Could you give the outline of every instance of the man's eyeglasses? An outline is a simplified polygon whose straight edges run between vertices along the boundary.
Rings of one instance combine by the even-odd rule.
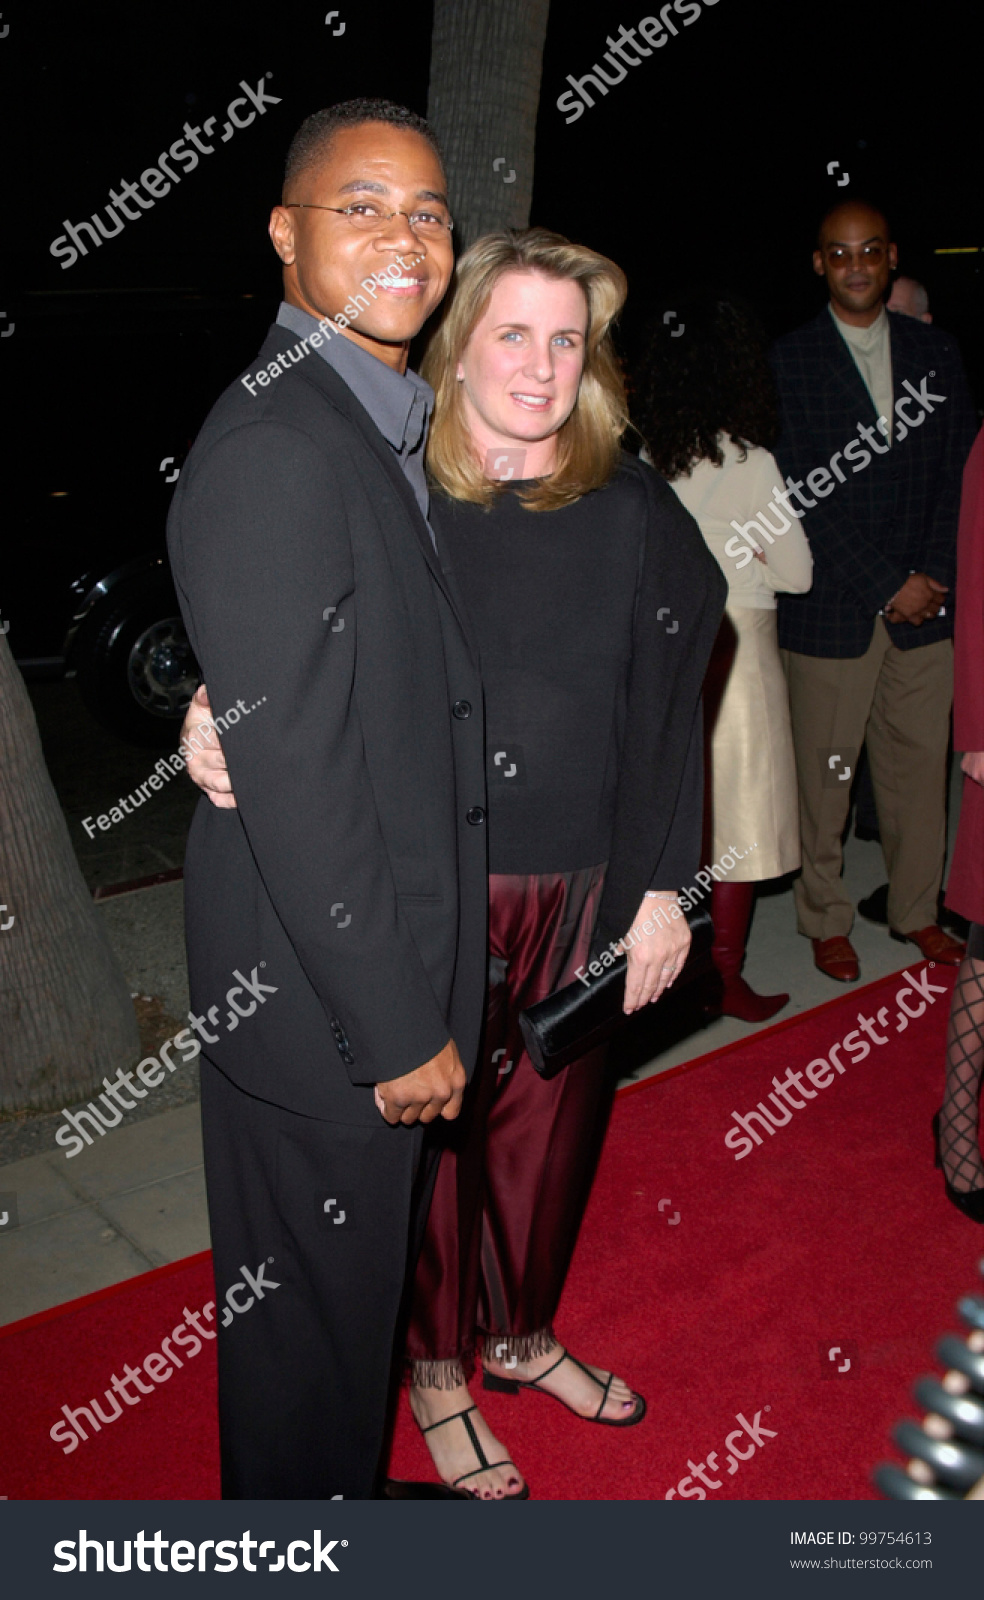
[[[886,253],[885,246],[874,244],[869,244],[862,247],[857,251],[852,251],[840,246],[828,246],[825,252],[826,260],[834,266],[842,266],[850,263],[858,255],[865,264],[873,266],[879,265],[885,257]]]
[[[442,208],[423,208],[411,214],[399,210],[387,213],[372,203],[363,201],[341,208],[295,202],[285,204],[285,208],[317,209],[334,212],[345,217],[350,225],[363,232],[378,232],[397,215],[405,216],[414,234],[423,239],[439,239],[450,235],[453,230],[453,221]]]

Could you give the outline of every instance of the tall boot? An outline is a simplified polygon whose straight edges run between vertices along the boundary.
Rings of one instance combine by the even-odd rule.
[[[748,1022],[762,1022],[774,1016],[789,1000],[789,994],[757,995],[741,976],[754,898],[754,883],[730,883],[714,881],[712,888],[712,915],[714,934],[712,957],[723,984],[720,1014]]]

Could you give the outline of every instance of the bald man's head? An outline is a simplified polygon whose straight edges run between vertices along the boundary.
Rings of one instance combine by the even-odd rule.
[[[922,321],[928,324],[932,322],[927,291],[923,285],[913,278],[899,275],[895,280],[887,305],[887,309]]]
[[[813,260],[815,273],[826,278],[834,312],[845,322],[859,326],[869,326],[878,315],[897,257],[896,247],[891,241],[888,221],[882,211],[862,200],[842,201],[830,209],[822,219]]]
[[[822,216],[818,230],[817,246],[822,249],[825,242],[838,237],[840,230],[854,220],[867,219],[865,225],[869,232],[879,230],[886,241],[891,238],[888,220],[884,212],[866,200],[855,198],[834,203]]]

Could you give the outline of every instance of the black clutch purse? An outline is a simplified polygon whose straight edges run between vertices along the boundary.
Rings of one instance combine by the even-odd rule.
[[[549,1079],[615,1033],[628,1018],[622,1009],[628,956],[622,955],[597,978],[589,975],[587,986],[580,978],[519,1014],[519,1023],[531,1062],[540,1076]],[[686,914],[693,942],[686,962],[673,990],[712,971],[713,926],[709,907],[693,906]]]

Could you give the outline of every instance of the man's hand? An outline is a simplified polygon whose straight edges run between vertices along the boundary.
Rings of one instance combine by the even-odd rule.
[[[628,965],[623,1010],[628,1014],[650,1002],[657,1000],[679,975],[687,958],[691,942],[690,928],[674,895],[673,899],[645,897],[629,932],[635,934],[635,942],[627,948]],[[652,933],[645,933],[645,923],[654,928]],[[679,913],[675,918],[672,914],[674,906]],[[660,920],[656,921],[656,912],[661,912]]]
[[[885,618],[892,623],[909,622],[916,626],[937,616],[949,587],[939,583],[924,573],[913,573],[884,609]]]
[[[236,808],[237,804],[234,797],[225,759],[211,715],[211,710],[205,685],[201,684],[194,694],[181,730],[181,741],[189,746],[192,753],[186,769],[193,782],[203,790],[213,804],[219,808]]]
[[[466,1076],[453,1039],[439,1054],[407,1075],[375,1086],[375,1102],[385,1120],[392,1124],[428,1123],[439,1115],[451,1121],[459,1115]],[[203,683],[195,692],[182,727],[181,740],[188,744],[193,734],[200,749],[190,744],[192,754],[187,766],[188,774],[218,808],[236,808],[231,782],[213,721],[206,687]]]
[[[961,770],[980,786],[984,787],[984,752],[966,752],[962,757],[961,764]]]
[[[439,1054],[413,1071],[399,1078],[375,1084],[375,1102],[385,1120],[392,1125],[402,1124],[429,1123],[439,1116],[451,1121],[459,1115],[466,1077],[454,1040],[450,1041]]]

